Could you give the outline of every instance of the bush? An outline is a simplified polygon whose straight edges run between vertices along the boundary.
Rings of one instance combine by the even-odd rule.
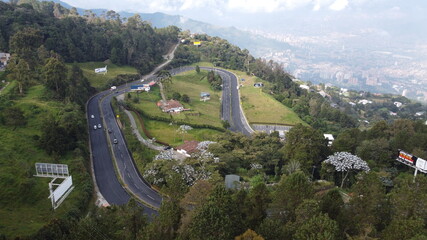
[[[181,94],[177,92],[174,92],[172,96],[172,98],[179,101],[180,99],[181,101]]]
[[[182,101],[186,103],[189,103],[190,101],[190,99],[188,95],[187,94],[183,94],[181,98]]]

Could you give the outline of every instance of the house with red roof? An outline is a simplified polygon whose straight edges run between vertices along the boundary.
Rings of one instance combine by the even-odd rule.
[[[199,151],[197,148],[199,143],[200,142],[196,141],[192,140],[194,141],[184,141],[184,144],[181,145],[176,148],[178,152],[188,157],[190,157],[192,153]]]

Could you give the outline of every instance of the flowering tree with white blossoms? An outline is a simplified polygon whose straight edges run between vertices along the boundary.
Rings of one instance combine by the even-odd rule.
[[[359,157],[350,153],[346,152],[338,152],[333,155],[331,155],[323,162],[333,165],[335,168],[335,170],[342,173],[342,177],[341,188],[343,187],[344,182],[348,175],[351,170],[361,170],[367,172],[371,171],[367,163]],[[344,174],[345,171],[345,176]]]

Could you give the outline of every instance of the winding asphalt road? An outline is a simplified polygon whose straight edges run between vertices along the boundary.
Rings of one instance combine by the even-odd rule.
[[[147,184],[140,175],[136,168],[132,158],[125,143],[124,137],[119,128],[110,102],[113,97],[122,93],[129,89],[125,84],[116,89],[114,93],[108,90],[99,93],[92,97],[87,103],[87,115],[89,131],[89,136],[95,185],[101,197],[111,205],[122,205],[127,203],[131,197],[130,193],[144,203],[144,212],[149,215],[156,214],[163,198]],[[149,74],[143,77],[146,79],[152,79],[155,73],[168,64],[173,58],[173,54],[178,45],[176,45],[167,57],[167,61],[160,65]],[[117,164],[118,177],[116,173],[114,163]],[[94,126],[99,124],[103,127],[95,129]],[[112,143],[114,139],[118,140],[117,144]],[[111,133],[108,133],[107,129],[111,129]],[[123,187],[118,179],[124,183]],[[115,156],[115,162],[112,157]],[[94,114],[94,118],[90,117]]]
[[[116,120],[111,104],[111,99],[116,96],[124,93],[130,91],[129,87],[122,85],[116,89],[114,93],[108,90],[99,93],[90,99],[87,104],[87,114],[89,129],[90,143],[92,154],[95,183],[104,199],[110,204],[121,205],[127,203],[132,195],[144,204],[145,213],[150,214],[156,214],[156,210],[161,206],[162,197],[145,182],[136,168],[130,153],[126,146],[126,142]],[[237,87],[238,81],[234,74],[225,70],[213,68],[208,68],[202,67],[202,69],[213,70],[222,77],[223,81],[222,112],[222,118],[230,122],[231,125],[230,130],[250,135],[251,130],[241,111],[238,91]],[[169,63],[173,58],[173,50],[167,59],[168,61],[158,67],[149,74],[143,77],[146,81],[159,80],[153,75],[159,70]],[[187,71],[193,70],[195,67],[182,67],[169,70],[172,75]],[[94,125],[102,124],[102,129],[94,129]],[[141,84],[140,80],[129,84]],[[117,144],[112,143],[114,139],[117,139]],[[114,163],[118,169],[116,174]],[[122,179],[123,187],[118,179]],[[91,119],[91,114],[96,117]],[[106,130],[111,129],[111,134]]]
[[[237,88],[238,84],[238,80],[236,75],[231,72],[222,69],[216,68],[205,67],[201,67],[201,69],[212,71],[221,76],[223,81],[222,106],[221,112],[222,116],[222,119],[228,121],[231,126],[229,130],[236,132],[240,132],[244,134],[249,136],[253,131],[249,125],[241,109],[239,93]],[[182,67],[169,70],[172,76],[173,75],[188,71],[196,69],[193,67]]]

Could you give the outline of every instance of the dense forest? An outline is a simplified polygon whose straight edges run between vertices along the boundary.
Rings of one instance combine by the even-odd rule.
[[[145,73],[162,61],[162,57],[177,40],[178,29],[174,27],[155,29],[137,15],[125,21],[112,11],[100,18],[89,12],[84,16],[79,16],[74,9],[69,10],[52,2],[24,1],[8,3],[0,1],[0,52],[8,52],[12,55],[5,72],[1,72],[2,79],[7,79],[6,89],[0,93],[0,133],[2,141],[0,149],[0,216],[0,239],[33,233],[52,219],[56,218],[76,221],[87,212],[93,191],[90,169],[87,129],[84,111],[86,102],[96,91],[75,62],[100,61],[112,62],[118,65],[132,65],[141,73]],[[48,162],[69,164],[76,186],[68,200],[68,205],[56,213],[51,212],[46,199],[46,182],[33,176],[35,162]],[[128,77],[118,75],[117,83]],[[26,216],[24,220],[17,222],[22,216]]]
[[[427,239],[427,178],[421,173],[414,179],[411,169],[395,161],[399,148],[422,158],[427,159],[427,127],[423,121],[404,119],[378,121],[370,129],[360,130],[355,118],[332,106],[328,100],[313,92],[302,90],[278,63],[252,58],[248,52],[230,44],[224,40],[202,34],[194,35],[194,39],[205,41],[198,47],[183,43],[178,49],[172,67],[203,61],[210,61],[216,66],[245,71],[272,83],[272,87],[264,90],[299,114],[310,126],[296,125],[287,133],[286,141],[281,141],[277,133],[270,134],[258,133],[251,136],[227,132],[213,142],[202,152],[182,161],[154,160],[146,164],[145,180],[158,185],[165,197],[157,216],[146,217],[140,205],[131,200],[127,205],[87,209],[92,187],[88,172],[88,153],[83,112],[85,101],[95,92],[76,63],[67,68],[66,63],[109,60],[114,63],[132,65],[144,74],[161,61],[161,57],[180,36],[187,39],[191,36],[176,28],[154,29],[137,15],[125,20],[112,11],[98,17],[88,11],[84,16],[78,16],[75,10],[68,10],[55,3],[30,1],[19,5],[0,2],[0,50],[11,52],[13,57],[7,69],[8,78],[17,83],[13,90],[0,96],[0,127],[12,135],[30,123],[38,129],[31,131],[31,142],[58,163],[70,156],[74,171],[82,173],[79,180],[88,182],[82,188],[76,205],[64,217],[53,219],[36,233],[21,239],[279,239]],[[11,196],[19,204],[32,205],[28,197],[37,186],[34,179],[29,177],[32,168],[28,167],[19,176],[29,180],[19,185],[12,181],[12,177],[0,171],[0,195],[5,196],[11,193],[10,186],[16,187],[19,192]],[[41,104],[19,105],[35,86],[42,86]],[[237,189],[225,189],[224,176],[228,174],[239,174],[242,183]],[[323,136],[324,130],[333,130],[337,137],[330,147]],[[0,203],[13,211],[15,206],[2,196]],[[0,225],[0,238],[6,238]],[[47,105],[57,110],[43,109]]]

